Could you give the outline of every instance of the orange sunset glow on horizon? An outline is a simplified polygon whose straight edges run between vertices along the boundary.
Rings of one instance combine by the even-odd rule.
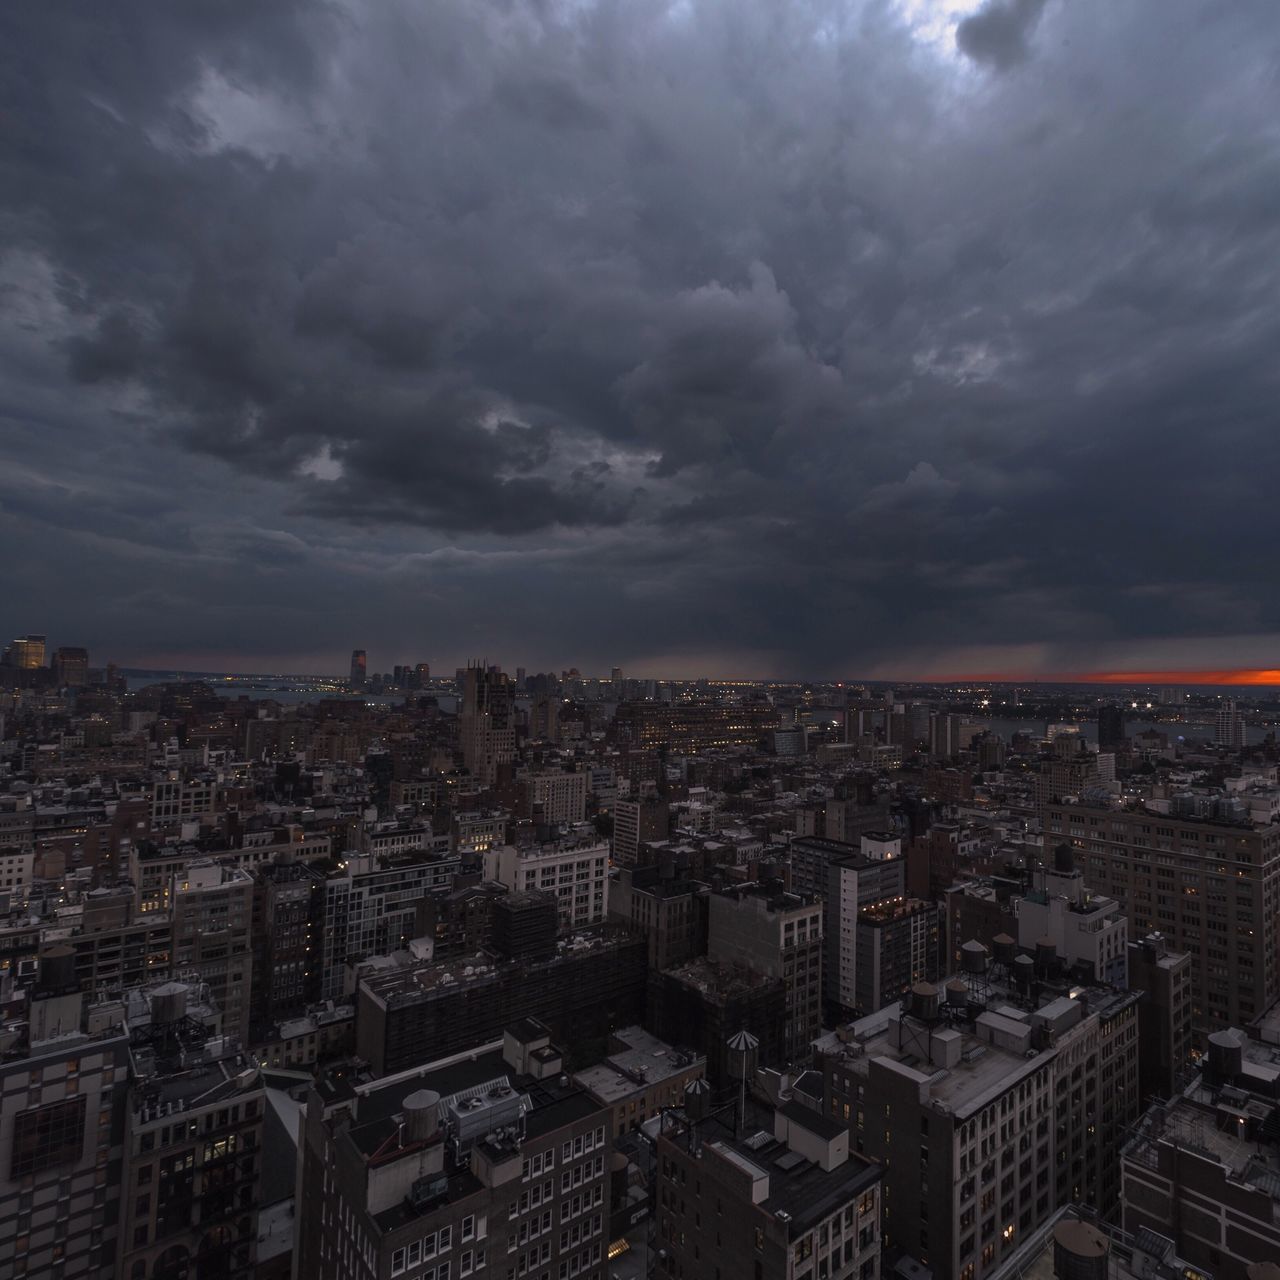
[[[1280,668],[1268,669],[1245,668],[1236,669],[1149,670],[1073,673],[997,674],[970,675],[949,678],[946,682],[1031,683],[1131,684],[1253,686],[1280,686]]]

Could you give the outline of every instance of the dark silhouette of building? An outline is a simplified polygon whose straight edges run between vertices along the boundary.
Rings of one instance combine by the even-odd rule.
[[[350,685],[356,689],[363,689],[366,683],[367,674],[366,651],[362,649],[356,649],[352,651],[350,666]]]
[[[1125,739],[1122,707],[1118,704],[1102,704],[1098,710],[1098,740],[1100,748],[1104,750],[1123,745]]]

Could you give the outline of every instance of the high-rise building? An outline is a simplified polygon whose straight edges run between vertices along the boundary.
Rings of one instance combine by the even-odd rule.
[[[44,652],[45,640],[44,636],[19,636],[9,647],[9,665],[17,668],[21,671],[32,671],[44,666]]]
[[[1246,727],[1244,715],[1239,710],[1234,700],[1226,700],[1217,713],[1215,723],[1215,743],[1219,746],[1238,750],[1246,745]]]
[[[353,689],[363,689],[366,683],[367,672],[366,651],[362,649],[354,649],[351,654],[349,683]]]
[[[1107,750],[1121,745],[1125,742],[1123,710],[1117,702],[1099,705],[1097,721],[1098,743],[1101,750]]]
[[[1174,950],[1192,954],[1192,1031],[1200,1042],[1211,1031],[1250,1023],[1280,997],[1278,973],[1278,904],[1280,900],[1280,823],[1212,819],[1167,813],[1143,805],[1126,809],[1052,803],[1045,805],[1043,823],[1048,843],[1069,842],[1092,887],[1118,900],[1135,937],[1158,930]]]
[[[503,769],[510,764],[515,752],[515,690],[508,676],[495,667],[472,664],[465,671],[460,719],[460,734],[464,764],[479,785],[492,787]]]
[[[424,662],[418,662],[414,669],[414,675],[415,687],[420,688],[427,688],[430,678],[430,667],[428,663]]]
[[[60,686],[73,687],[85,687],[88,683],[89,657],[87,649],[79,647],[60,647],[53,654],[52,668],[56,681]]]

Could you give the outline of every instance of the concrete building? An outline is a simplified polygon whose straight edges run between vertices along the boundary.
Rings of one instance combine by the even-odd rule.
[[[1178,1257],[1172,1240],[1149,1228],[1134,1236],[1100,1219],[1094,1212],[1075,1206],[1063,1207],[1033,1233],[994,1274],[991,1280],[1077,1280],[1088,1275],[1111,1280],[1214,1280],[1214,1276]],[[1251,1280],[1276,1280],[1260,1272]]]
[[[537,822],[562,825],[580,823],[585,821],[589,778],[585,771],[567,772],[563,770],[530,773],[520,780],[525,814]]]
[[[481,786],[491,787],[498,781],[500,772],[509,767],[515,753],[515,690],[508,676],[496,668],[472,664],[465,671],[459,721],[459,729],[464,765]]]
[[[612,729],[613,740],[619,745],[634,749],[656,750],[664,746],[674,755],[690,755],[727,747],[755,747],[770,737],[780,722],[779,711],[765,702],[724,705],[713,703],[674,703],[624,702],[617,707]]]
[[[488,1280],[505,1276],[605,1278],[610,1164],[610,1110],[562,1075],[562,1059],[544,1028],[527,1019],[479,1048],[386,1078],[358,1084],[322,1078],[307,1099],[301,1155],[297,1274],[312,1280],[347,1280],[354,1275],[384,1280],[405,1276],[417,1280]]]
[[[254,964],[251,994],[249,1045],[262,1043],[272,1028],[281,1022],[299,1016],[320,998],[325,877],[308,865],[284,859],[261,866],[255,876],[252,931]]]
[[[1183,1093],[1150,1109],[1123,1154],[1123,1223],[1129,1233],[1156,1231],[1170,1234],[1177,1249],[1197,1271],[1209,1271],[1218,1280],[1251,1280],[1257,1273],[1253,1268],[1280,1260],[1280,1067],[1270,1046],[1250,1040],[1239,1030],[1223,1030],[1210,1035],[1201,1074],[1190,1082]]]
[[[816,1277],[878,1280],[880,1273],[880,1168],[849,1150],[848,1130],[793,1100],[771,1113],[749,1109],[744,1123],[735,1123],[735,1103],[713,1109],[708,1091],[687,1089],[684,1109],[663,1114],[656,1135],[659,1264],[657,1275],[684,1280],[812,1280]]]
[[[795,1065],[809,1060],[811,1043],[821,1028],[823,905],[815,896],[784,892],[778,887],[754,883],[714,892],[708,900],[708,958],[715,963],[739,966],[752,973],[784,981],[787,1016],[782,1048],[784,1060]]]
[[[657,796],[645,796],[638,798],[618,798],[614,803],[612,812],[613,816],[612,854],[614,862],[621,867],[631,867],[637,865],[640,845],[667,839],[670,833],[669,805],[665,799]]]
[[[1046,805],[1043,816],[1047,843],[1068,842],[1093,887],[1117,899],[1135,935],[1159,931],[1172,949],[1192,955],[1193,1034],[1201,1045],[1210,1031],[1250,1023],[1280,997],[1277,963],[1280,944],[1280,825],[1218,820],[1162,813],[1149,802],[1140,807],[1124,809],[1084,805]]]
[[[612,1112],[611,1136],[621,1137],[640,1128],[664,1107],[676,1107],[682,1103],[687,1084],[705,1077],[706,1059],[692,1050],[668,1044],[637,1025],[614,1031],[610,1037],[610,1052],[604,1060],[574,1074],[573,1081]]]
[[[120,1242],[117,1275],[135,1280],[193,1274],[226,1276],[232,1280],[254,1280],[266,1090],[256,1063],[242,1054],[236,1041],[218,1034],[218,1014],[200,987],[172,982],[130,991],[126,1005],[134,1078],[124,1119],[124,1164],[120,1181]]]
[[[1128,923],[1116,899],[1089,891],[1069,845],[1062,844],[1055,850],[1053,865],[1039,865],[1032,874],[1032,887],[1016,901],[1018,945],[1028,952],[1048,942],[1065,965],[1089,981],[1120,987],[1128,986]]]
[[[1215,716],[1215,744],[1233,750],[1241,750],[1246,744],[1246,722],[1235,701],[1226,700]]]
[[[1076,998],[1046,991],[1036,1000],[992,985],[984,948],[973,942],[966,976],[948,983],[944,994],[931,984],[918,985],[906,1012],[896,1007],[825,1036],[818,1045],[827,1115],[848,1125],[854,1149],[885,1164],[885,1246],[904,1250],[940,1280],[983,1280],[1008,1261],[1024,1239],[1065,1203],[1113,1205],[1119,1201],[1119,1149],[1138,1113],[1137,994],[1094,988],[1086,991],[1060,983],[1058,990],[1076,990]]]
[[[252,971],[252,927],[254,879],[248,872],[206,860],[192,861],[185,870],[174,875],[171,892],[173,940],[173,973],[194,972],[209,988],[211,997],[223,1016],[223,1031],[245,1045],[249,1038]]]
[[[855,936],[856,966],[856,1007],[860,1013],[869,1014],[905,997],[917,983],[938,981],[944,971],[940,909],[936,903],[913,898],[895,898],[861,907],[858,911]]]
[[[371,858],[351,857],[325,880],[321,960],[320,999],[338,999],[351,995],[355,988],[354,966],[369,957],[387,954],[405,946],[416,934],[418,904],[427,893],[450,885],[461,863],[457,856],[422,855],[418,858],[375,868]]]
[[[708,886],[695,881],[664,877],[657,868],[624,868],[618,870],[610,883],[608,901],[609,917],[647,939],[649,967],[655,972],[682,964],[697,955],[705,954],[707,943]]]
[[[569,934],[605,922],[608,908],[608,845],[597,837],[591,826],[584,826],[555,841],[518,847],[507,844],[484,853],[484,876],[514,891],[539,890],[553,894],[557,900],[562,934]]]
[[[1143,992],[1144,998],[1139,1007],[1140,1061],[1140,1092],[1144,1102],[1172,1097],[1180,1090],[1190,1069],[1192,1045],[1192,956],[1171,951],[1163,934],[1150,934],[1140,940],[1128,943],[1129,958],[1128,977],[1130,988]]]
[[[360,981],[357,996],[357,1053],[379,1074],[400,1070],[493,1038],[503,1027],[524,1016],[538,1016],[568,1046],[605,1036],[613,1029],[640,1021],[644,1007],[646,974],[644,942],[617,931],[579,938],[558,944],[556,955],[541,961],[496,961],[487,953],[450,962],[380,966]]]
[[[73,1276],[96,1280],[115,1280],[119,1222],[115,1178],[122,1154],[119,1120],[127,1095],[130,1060],[128,1035],[119,1016],[89,1015],[75,978],[73,954],[60,947],[44,957],[38,983],[28,999],[26,1026],[6,1025],[0,1035],[4,1051],[0,1061],[0,1277],[51,1280]]]
[[[791,883],[795,891],[820,895],[823,903],[823,989],[827,1006],[839,1016],[850,1017],[858,1008],[858,921],[860,911],[873,904],[904,898],[906,862],[901,858],[871,858],[850,844],[819,837],[797,837],[790,844]]]

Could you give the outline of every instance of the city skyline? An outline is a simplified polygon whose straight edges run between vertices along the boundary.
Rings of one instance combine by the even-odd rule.
[[[0,439],[0,624],[13,635],[32,624],[133,664],[323,668],[363,635],[402,653],[522,652],[527,664],[766,676],[855,670],[868,678],[1275,667],[1280,625],[1269,550],[1280,530],[1268,486],[1280,446],[1269,420],[1276,390],[1273,6],[1256,0],[1207,15],[1195,0],[1103,7],[1048,0],[824,0],[818,3],[322,3],[8,12],[0,366],[6,390]]]

